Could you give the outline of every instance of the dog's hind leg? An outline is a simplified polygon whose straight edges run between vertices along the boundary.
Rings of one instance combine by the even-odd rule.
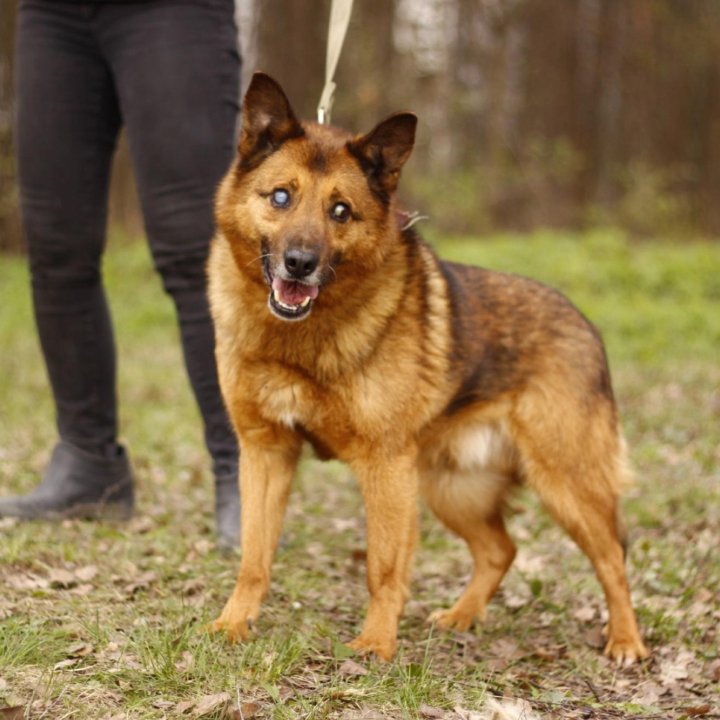
[[[588,557],[592,563],[605,595],[609,611],[608,639],[604,653],[620,663],[630,663],[648,656],[648,652],[641,639],[631,602],[625,569],[623,548],[616,525],[616,511],[597,499],[553,487],[551,492],[540,492],[545,505],[554,517],[566,530]]]
[[[430,616],[429,621],[434,622],[441,628],[465,631],[477,620],[484,621],[488,604],[513,561],[516,551],[514,543],[506,531],[502,515],[498,511],[489,518],[468,516],[465,508],[447,505],[432,505],[432,509],[449,529],[465,540],[473,558],[474,565],[471,578],[463,593],[452,608],[437,610]]]
[[[538,492],[547,509],[590,559],[605,594],[609,612],[608,637],[605,653],[619,663],[628,664],[649,655],[641,639],[631,601],[624,560],[624,529],[618,522],[618,496],[624,464],[621,457],[622,447],[618,437],[600,424],[596,416],[595,421],[586,425],[582,433],[564,433],[562,451],[552,452],[552,447],[544,447],[528,436],[520,442],[527,482]],[[539,418],[532,426],[536,432],[542,427]],[[578,421],[574,427],[583,428]]]

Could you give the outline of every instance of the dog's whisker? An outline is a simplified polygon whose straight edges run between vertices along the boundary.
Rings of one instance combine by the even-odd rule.
[[[245,267],[247,267],[255,262],[260,261],[267,257],[271,257],[270,253],[264,253],[248,262]]]

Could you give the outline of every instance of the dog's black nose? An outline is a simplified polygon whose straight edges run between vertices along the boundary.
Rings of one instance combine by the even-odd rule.
[[[317,268],[319,260],[318,254],[312,251],[303,250],[298,248],[289,248],[284,254],[284,263],[288,272],[293,278],[300,279],[308,276]]]

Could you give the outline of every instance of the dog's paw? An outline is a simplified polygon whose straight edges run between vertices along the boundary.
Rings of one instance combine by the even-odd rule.
[[[374,655],[381,660],[387,662],[391,660],[395,656],[397,643],[395,639],[390,640],[370,637],[362,634],[346,646],[361,655]]]
[[[231,643],[243,642],[248,639],[252,633],[253,627],[253,623],[251,619],[236,621],[230,621],[223,619],[222,615],[208,625],[207,630],[213,634],[224,634],[227,640]]]
[[[468,631],[476,621],[484,622],[485,616],[485,611],[456,606],[450,609],[440,609],[433,612],[428,618],[427,622],[434,625],[443,630],[449,631],[464,632]]]
[[[220,633],[225,635],[228,641],[232,643],[246,641],[252,633],[254,628],[253,615],[246,604],[235,601],[232,596],[227,602],[219,617],[208,626],[208,631],[212,633]]]
[[[639,638],[610,638],[604,650],[604,654],[614,661],[617,665],[624,666],[629,666],[648,657],[650,653]]]

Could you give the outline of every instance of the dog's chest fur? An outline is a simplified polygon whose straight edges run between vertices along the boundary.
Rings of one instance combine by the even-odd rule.
[[[423,390],[418,390],[417,375],[411,370],[388,375],[386,362],[376,363],[371,361],[361,370],[346,373],[341,382],[323,385],[299,372],[274,362],[255,365],[253,369],[257,407],[262,418],[268,423],[281,425],[302,435],[313,445],[320,456],[349,459],[357,443],[387,442],[387,427],[395,428],[398,438],[407,436],[411,428],[422,423],[427,412],[418,406],[417,396],[423,397]],[[379,355],[391,350],[379,349]]]
[[[299,432],[317,448],[343,459],[360,441],[368,445],[387,442],[387,428],[392,428],[399,439],[413,437],[445,408],[452,387],[448,384],[449,353],[452,332],[445,285],[430,251],[423,249],[415,257],[415,270],[408,274],[405,265],[395,281],[391,277],[376,295],[369,297],[356,317],[336,319],[332,307],[318,306],[311,317],[302,323],[286,323],[271,317],[266,306],[266,290],[254,288],[235,267],[226,241],[218,236],[211,260],[211,294],[216,325],[221,383],[254,409],[247,417],[259,416],[263,421]],[[220,264],[226,267],[225,273],[212,272]]]

